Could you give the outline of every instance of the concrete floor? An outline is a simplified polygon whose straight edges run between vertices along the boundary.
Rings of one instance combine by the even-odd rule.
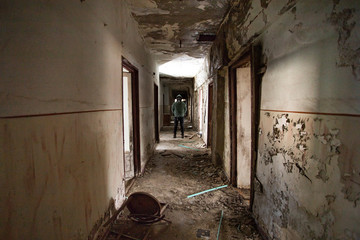
[[[172,221],[171,224],[164,222],[155,223],[151,228],[149,239],[165,240],[216,239],[222,210],[223,210],[223,217],[220,232],[219,239],[225,240],[232,239],[261,239],[256,229],[253,218],[248,210],[246,201],[240,196],[238,191],[230,187],[224,188],[190,198],[186,196],[202,191],[227,184],[225,176],[221,168],[216,168],[211,162],[210,150],[204,147],[204,143],[197,135],[191,139],[188,138],[196,133],[194,132],[185,132],[185,138],[178,138],[174,139],[171,131],[161,132],[160,138],[160,142],[157,146],[155,155],[150,161],[147,166],[144,175],[138,178],[128,194],[139,191],[149,193],[156,197],[160,202],[170,203],[165,213],[166,219]],[[210,236],[197,236],[198,229],[205,230],[209,230]],[[143,231],[141,227],[136,227],[137,231]],[[132,236],[136,236],[136,233],[128,233]],[[187,146],[182,147],[178,145]]]

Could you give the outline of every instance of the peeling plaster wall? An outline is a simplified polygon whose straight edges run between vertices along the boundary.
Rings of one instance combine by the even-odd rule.
[[[141,154],[143,163],[148,159],[154,146],[153,115],[153,90],[153,83],[158,81],[158,73],[154,64],[144,48],[141,39],[136,31],[131,31],[136,25],[132,19],[125,3],[121,1],[70,1],[60,2],[44,1],[32,2],[21,0],[0,2],[1,27],[0,38],[0,70],[1,74],[0,103],[0,188],[0,230],[0,239],[86,239],[91,238],[102,222],[109,217],[114,207],[119,207],[124,199],[123,164],[121,55],[125,57],[139,69],[140,100]]]
[[[274,238],[279,239],[358,239],[360,235],[358,228],[359,223],[360,177],[360,164],[358,160],[360,153],[356,144],[360,138],[359,132],[353,130],[359,125],[360,121],[359,117],[349,117],[291,113],[287,114],[261,111],[259,154],[257,177],[264,187],[264,192],[256,191],[254,210],[261,226],[269,225],[268,233]]]
[[[248,45],[253,44],[262,46],[263,63],[267,68],[262,78],[258,159],[257,163],[255,187],[254,214],[259,225],[271,239],[359,239],[360,210],[359,203],[360,196],[359,163],[360,153],[356,144],[360,138],[358,131],[360,110],[359,54],[360,42],[360,9],[358,1],[330,0],[312,1],[308,0],[290,1],[283,0],[275,1],[232,1],[232,9],[226,18],[211,49],[209,57],[210,63],[207,71],[208,77],[216,74],[218,70],[239,58]],[[230,164],[229,157],[228,140],[224,139],[224,164]]]

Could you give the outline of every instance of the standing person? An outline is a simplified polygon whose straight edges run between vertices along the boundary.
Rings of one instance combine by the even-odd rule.
[[[187,111],[186,105],[185,103],[180,100],[182,100],[182,96],[179,94],[178,96],[177,94],[176,100],[172,105],[172,111],[175,118],[174,134],[174,138],[176,138],[176,134],[178,123],[179,122],[180,122],[182,138],[184,138],[184,117]]]

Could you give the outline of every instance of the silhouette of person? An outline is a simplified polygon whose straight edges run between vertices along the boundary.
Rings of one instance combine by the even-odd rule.
[[[182,96],[179,94],[178,96],[177,94],[176,100],[172,105],[172,112],[175,118],[174,129],[174,138],[176,138],[176,134],[178,125],[178,122],[180,122],[182,139],[183,137],[184,139],[184,117],[187,111],[187,108],[185,103],[180,100],[182,100]]]

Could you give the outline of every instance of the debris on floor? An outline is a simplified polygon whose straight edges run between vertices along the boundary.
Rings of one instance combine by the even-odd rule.
[[[147,192],[154,196],[161,201],[169,204],[165,217],[173,223],[168,225],[166,222],[154,224],[148,236],[148,240],[188,240],[199,239],[199,229],[207,229],[209,236],[202,236],[201,239],[211,239],[215,240],[219,233],[219,239],[224,240],[237,239],[258,240],[262,239],[257,230],[255,222],[249,210],[247,200],[242,197],[239,192],[231,186],[225,187],[189,198],[187,196],[207,190],[223,186],[228,184],[227,178],[221,167],[214,166],[211,160],[211,154],[209,148],[200,148],[199,151],[188,148],[178,147],[179,144],[195,148],[204,144],[195,131],[186,133],[196,142],[190,144],[185,143],[190,138],[178,139],[173,139],[173,135],[172,131],[168,131],[160,133],[160,142],[157,146],[156,152],[153,158],[147,163],[144,175],[136,179],[136,182],[129,192]],[[221,211],[223,211],[223,217],[221,217]]]
[[[173,153],[172,152],[173,155],[179,157],[179,158],[183,158],[185,156],[183,154]]]
[[[188,138],[190,139],[194,138],[197,134],[198,133],[196,133],[192,135]]]
[[[208,230],[198,229],[196,234],[197,238],[199,238],[208,239],[210,236],[210,230]]]

